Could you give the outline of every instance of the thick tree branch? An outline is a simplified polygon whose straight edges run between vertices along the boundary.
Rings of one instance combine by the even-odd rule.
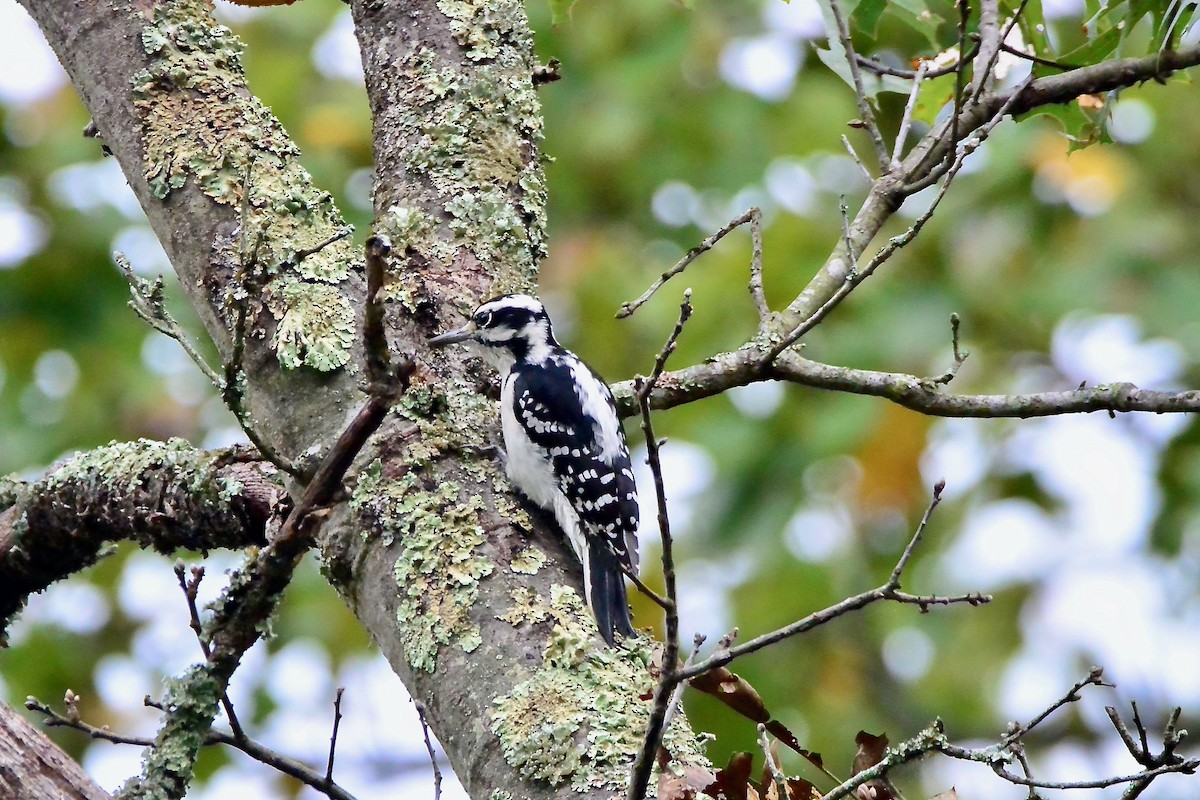
[[[8,800],[109,800],[109,794],[93,781],[82,768],[56,745],[42,732],[25,720],[17,711],[6,704],[0,702],[0,796]]]
[[[765,380],[782,380],[810,387],[883,398],[918,412],[939,417],[1028,418],[1099,411],[1118,412],[1183,413],[1200,411],[1200,390],[1176,392],[1143,389],[1126,382],[1087,388],[1026,394],[999,394],[977,395],[948,393],[939,378],[929,379],[907,374],[864,370],[835,366],[807,359],[792,352],[782,354],[773,366],[765,368],[760,364],[767,351],[748,346],[740,350],[720,354],[703,363],[663,374],[651,397],[652,409],[666,409],[720,394],[730,388]],[[612,386],[623,417],[637,413],[633,381],[626,381]]]
[[[107,544],[129,540],[167,555],[179,549],[202,551],[218,548],[240,548],[265,542],[265,527],[273,506],[283,495],[273,468],[262,462],[233,460],[229,451],[202,452],[179,440],[162,443],[143,440],[126,444],[113,444],[74,456],[51,470],[43,479],[20,487],[20,491],[9,496],[16,500],[0,511],[0,632],[4,629],[29,596],[95,562]]]

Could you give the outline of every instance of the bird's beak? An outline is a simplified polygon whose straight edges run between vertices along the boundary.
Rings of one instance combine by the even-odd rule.
[[[431,347],[436,348],[473,339],[477,332],[473,321],[469,321],[466,325],[452,331],[430,338],[426,343]]]

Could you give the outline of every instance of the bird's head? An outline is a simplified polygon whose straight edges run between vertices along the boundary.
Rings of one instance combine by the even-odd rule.
[[[483,356],[505,372],[514,361],[528,360],[539,362],[548,355],[551,347],[555,345],[550,320],[541,302],[532,296],[520,294],[509,294],[490,299],[476,307],[467,323],[459,328],[431,338],[427,343],[434,348],[461,342],[471,342],[481,347]]]

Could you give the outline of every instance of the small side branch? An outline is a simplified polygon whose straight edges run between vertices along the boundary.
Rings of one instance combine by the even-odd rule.
[[[114,261],[130,286],[131,297],[129,304],[138,316],[156,331],[178,342],[188,356],[219,391],[222,387],[222,380],[215,370],[210,366],[173,317],[166,309],[163,280],[160,275],[152,282],[142,278],[135,273],[127,257],[121,251],[114,251],[113,256]]]
[[[715,668],[725,666],[737,658],[763,649],[778,642],[821,626],[849,613],[885,600],[918,606],[924,612],[934,605],[967,604],[974,606],[991,602],[991,596],[977,593],[951,596],[915,595],[901,590],[901,579],[903,571],[922,538],[933,512],[939,504],[945,481],[940,481],[934,487],[932,499],[921,521],[886,582],[876,588],[845,599],[827,608],[737,646],[718,650],[708,658],[679,672],[679,680],[688,680]]]
[[[431,740],[430,731],[425,715],[425,709],[423,704],[414,699],[414,705],[417,711],[422,730],[424,742],[431,764],[434,784],[434,800],[440,800],[441,796],[442,782],[443,777],[437,760],[435,751]]]
[[[959,334],[961,321],[958,313],[951,313],[950,319],[952,338],[953,363],[945,372],[940,375],[925,378],[924,381],[933,385],[948,385],[956,376],[962,365],[970,354],[969,352],[960,350],[960,343]]]
[[[890,160],[878,124],[864,88],[858,60],[851,39],[847,22],[838,0],[830,0],[830,6],[837,29],[837,34],[850,70],[862,123],[862,127],[866,130],[875,150],[878,164],[883,174],[890,170]]]
[[[627,318],[643,305],[669,280],[683,271],[702,254],[712,249],[718,242],[735,229],[762,216],[758,208],[751,208],[728,223],[723,227],[707,237],[698,245],[689,250],[676,264],[666,271],[639,297],[622,305],[615,316],[619,319]]]
[[[682,682],[679,676],[678,605],[674,557],[658,441],[653,430],[649,402],[651,392],[664,371],[666,362],[675,349],[678,338],[693,311],[690,301],[691,293],[689,288],[684,293],[677,322],[657,357],[649,378],[638,380],[638,399],[642,414],[642,429],[646,438],[648,463],[654,480],[662,556],[662,563],[666,596],[664,600],[666,636],[661,659],[660,674],[641,747],[633,763],[626,800],[644,800],[653,766],[664,735],[676,689]]]
[[[344,687],[338,687],[336,691],[334,703],[334,716],[330,740],[330,744],[325,777],[325,781],[329,784],[333,784],[333,775],[338,733],[342,717],[341,704],[344,691]]]
[[[255,760],[295,779],[324,794],[332,800],[355,800],[354,796],[329,778],[320,774],[311,768],[250,738],[211,728],[203,741],[204,746],[223,745],[239,750]],[[96,740],[147,747],[153,746],[154,739],[123,735],[110,730],[107,726],[97,727],[84,722],[79,718],[77,709],[71,701],[72,693],[68,692],[68,714],[62,715],[46,704],[33,697],[26,698],[25,708],[42,715],[47,727],[59,727],[79,731]]]

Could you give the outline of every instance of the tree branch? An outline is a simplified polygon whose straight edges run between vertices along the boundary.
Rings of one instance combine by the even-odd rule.
[[[956,596],[916,595],[901,591],[901,578],[904,568],[921,539],[933,512],[939,503],[944,482],[940,481],[933,489],[933,497],[921,521],[886,582],[877,588],[855,595],[785,626],[733,647],[719,649],[706,659],[680,670],[677,674],[678,680],[689,680],[710,670],[725,666],[737,658],[765,648],[785,639],[801,634],[830,622],[846,614],[885,600],[915,605],[925,612],[930,606],[965,603],[974,606],[990,602],[991,596],[974,593]]]
[[[29,596],[95,562],[110,542],[130,541],[168,555],[180,548],[201,551],[219,548],[240,548],[265,542],[266,523],[275,504],[284,496],[276,481],[274,469],[263,462],[230,460],[231,451],[199,451],[180,439],[162,443],[142,440],[126,444],[114,444],[76,455],[57,465],[41,480],[22,485],[19,498],[0,513],[0,632],[7,626]]]

